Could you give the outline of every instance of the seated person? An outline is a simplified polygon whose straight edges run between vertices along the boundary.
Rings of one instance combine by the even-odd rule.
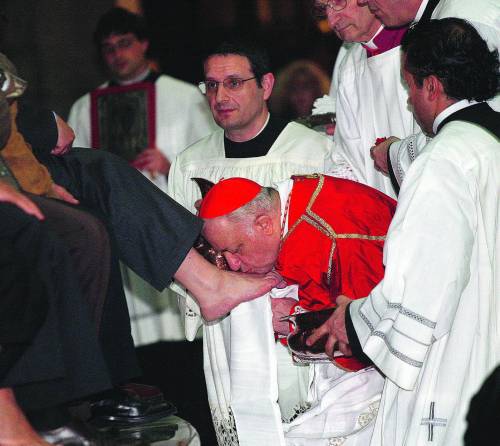
[[[281,322],[281,318],[300,307],[303,312],[335,306],[337,296],[347,291],[351,296],[362,297],[382,279],[384,270],[382,259],[384,239],[396,207],[395,201],[378,191],[362,184],[343,179],[320,175],[295,176],[290,180],[278,184],[276,189],[263,187],[252,181],[241,178],[232,178],[220,181],[208,192],[201,204],[199,215],[204,221],[203,235],[216,250],[222,252],[231,270],[255,273],[265,273],[275,268],[290,285],[298,285],[298,300],[286,298],[272,299],[271,306],[273,311],[272,322],[276,333],[285,335],[289,332],[288,323]],[[371,428],[361,429],[367,419],[374,420],[383,380],[377,371],[349,358],[339,357],[334,365],[319,364],[314,367],[315,378],[302,414],[284,425],[288,444],[302,444],[305,438],[320,443],[347,437],[350,443],[370,439]],[[229,403],[240,433],[242,422],[237,417],[241,413],[249,423],[249,414],[240,412],[234,401],[241,397],[240,382],[231,382]],[[251,328],[256,333],[266,330],[266,319],[263,314],[261,326]],[[238,355],[237,345],[231,332],[231,356]],[[239,380],[241,364],[237,364],[240,368],[230,371],[231,377]],[[249,406],[257,399],[255,389],[247,400]],[[239,312],[237,308],[231,314],[231,320]],[[234,396],[231,389],[235,389],[239,392]],[[254,417],[259,410],[254,407]],[[248,376],[249,380],[260,378]],[[231,322],[231,331],[235,325]]]
[[[1,234],[0,239],[0,293],[2,297],[0,301],[0,343],[2,347],[0,351],[0,383],[26,349],[40,328],[47,315],[48,301],[43,282],[37,273],[31,268],[30,261],[36,258],[36,253],[31,251],[28,257],[25,252],[21,257],[15,251],[15,237],[5,237]],[[48,445],[34,430],[27,420],[17,403],[12,388],[8,387],[0,387],[0,444],[18,445],[27,444],[34,446]],[[44,219],[42,213],[31,201],[11,187],[5,181],[0,180],[0,208],[4,217],[6,209],[15,211],[13,206],[5,204],[10,203],[17,205],[21,211],[40,219]],[[7,102],[4,95],[0,92],[0,147],[6,143],[10,134],[10,115]]]

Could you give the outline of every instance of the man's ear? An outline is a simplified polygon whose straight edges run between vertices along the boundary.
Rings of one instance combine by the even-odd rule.
[[[254,226],[265,235],[270,235],[274,233],[273,221],[270,215],[265,214],[261,214],[256,217],[254,221]]]
[[[443,86],[439,78],[434,75],[430,75],[424,79],[423,83],[423,87],[427,94],[427,98],[432,101],[440,97],[444,92]]]
[[[264,100],[268,100],[271,95],[273,88],[275,80],[274,75],[271,73],[267,73],[262,76],[261,83],[262,87],[264,91]]]

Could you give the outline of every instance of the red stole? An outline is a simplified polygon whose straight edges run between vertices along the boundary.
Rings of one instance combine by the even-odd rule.
[[[352,181],[321,175],[293,177],[294,182],[291,194],[288,212],[288,232],[284,238],[277,262],[277,269],[288,283],[299,285],[299,305],[307,310],[317,310],[334,306],[336,298],[340,293],[354,299],[366,297],[379,281],[383,278],[384,268],[382,261],[385,237],[396,207],[396,202],[384,194],[372,188]],[[354,359],[342,359],[351,363]]]

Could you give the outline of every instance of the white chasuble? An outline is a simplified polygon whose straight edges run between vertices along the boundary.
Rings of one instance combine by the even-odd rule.
[[[494,136],[477,125],[457,121],[446,124],[412,164],[400,192],[397,210],[387,236],[384,253],[386,267],[384,279],[367,298],[352,302],[350,313],[363,350],[387,378],[371,445],[410,446],[427,444],[445,446],[462,444],[465,427],[465,418],[471,397],[500,360],[500,256],[500,212],[499,202],[500,180],[500,143]]]

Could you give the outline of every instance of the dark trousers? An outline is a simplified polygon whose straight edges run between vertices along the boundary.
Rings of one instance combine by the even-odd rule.
[[[120,384],[140,375],[141,373],[136,357],[131,330],[130,320],[122,283],[118,259],[114,248],[110,243],[106,228],[97,217],[79,207],[68,205],[57,200],[30,196],[40,207],[46,218],[46,224],[63,242],[70,256],[75,275],[84,300],[88,305],[99,336],[99,343],[113,384]]]
[[[32,259],[36,267],[33,274],[38,276],[44,284],[49,304],[48,314],[45,322],[32,343],[0,384],[5,387],[13,387],[21,406],[28,409],[38,409],[63,403],[85,397],[140,375],[130,331],[130,323],[117,260],[111,251],[104,227],[96,218],[87,213],[54,200],[32,196],[47,218],[42,223],[14,208],[2,215],[3,233],[7,235],[16,227],[26,227],[26,231],[17,233],[17,249],[19,253]],[[100,318],[99,329],[95,326]]]
[[[36,230],[31,223],[35,221],[26,217],[23,212],[13,205],[0,202],[0,383],[5,376],[29,345],[45,320],[48,312],[48,290],[38,270],[39,257],[34,254],[39,251],[39,246],[42,241],[37,236]]]
[[[161,290],[166,287],[201,231],[202,221],[157,188],[138,171],[130,166],[123,160],[103,150],[73,148],[71,152],[61,157],[50,157],[40,159],[49,169],[56,183],[65,187],[87,207],[99,213],[107,226],[113,243],[116,247],[121,260],[155,288]]]
[[[110,244],[105,226],[95,217],[88,213],[58,200],[28,194],[29,198],[36,203],[46,218],[45,225],[62,240],[69,254],[84,300],[88,303],[91,314],[98,330],[100,325],[102,312],[108,290],[110,271]]]

